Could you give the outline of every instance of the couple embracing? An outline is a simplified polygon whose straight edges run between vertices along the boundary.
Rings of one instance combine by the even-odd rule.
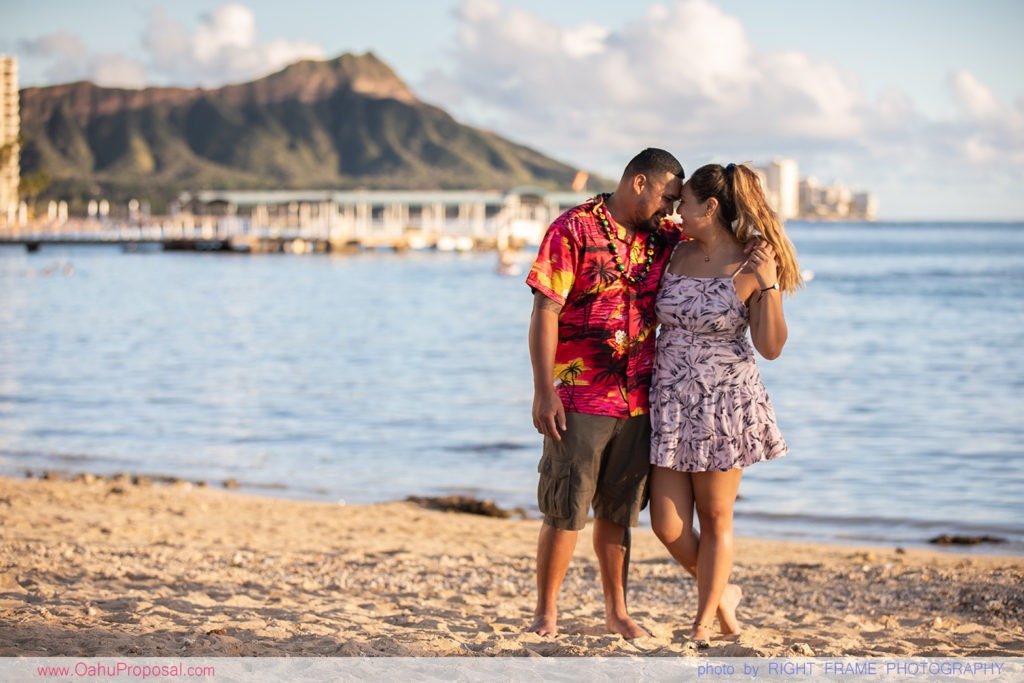
[[[631,529],[649,497],[652,528],[672,556],[697,580],[698,604],[689,637],[701,648],[715,635],[714,622],[723,636],[739,635],[736,609],[742,595],[739,587],[729,582],[733,552],[732,512],[744,466],[784,455],[787,450],[754,360],[754,348],[767,360],[779,356],[787,337],[781,297],[801,284],[794,252],[753,171],[744,165],[706,165],[686,179],[680,163],[667,151],[650,148],[630,160],[613,194],[598,196],[562,214],[548,229],[526,283],[535,292],[529,339],[534,382],[533,422],[545,439],[539,469],[538,503],[544,516],[537,549],[537,604],[530,632],[557,636],[557,598],[578,538],[594,508],[593,543],[600,567],[607,629],[629,639],[649,635],[628,615],[625,597]],[[675,210],[683,220],[679,226],[667,218]]]

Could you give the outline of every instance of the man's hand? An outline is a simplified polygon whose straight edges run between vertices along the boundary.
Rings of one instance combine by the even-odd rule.
[[[548,298],[540,292],[536,292],[530,325],[529,338],[530,352],[534,384],[534,398],[532,412],[533,423],[538,432],[557,441],[561,439],[561,432],[566,429],[565,410],[559,395],[552,383],[555,375],[554,369],[558,337],[559,314],[563,305]]]
[[[556,389],[552,387],[547,391],[541,391],[535,392],[532,411],[533,423],[538,432],[556,441],[561,441],[561,432],[566,431],[566,422],[564,406]]]

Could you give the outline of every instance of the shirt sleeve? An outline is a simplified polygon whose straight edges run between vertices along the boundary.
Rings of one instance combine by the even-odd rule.
[[[536,258],[526,281],[528,286],[561,305],[565,304],[567,298],[573,287],[577,265],[582,254],[579,243],[567,228],[565,222],[556,222],[550,226],[543,239]]]

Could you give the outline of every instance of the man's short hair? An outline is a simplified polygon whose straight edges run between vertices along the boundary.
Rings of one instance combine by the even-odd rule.
[[[678,177],[683,180],[685,175],[683,168],[678,160],[671,154],[664,150],[656,148],[646,148],[634,157],[627,165],[622,177],[633,177],[639,174],[651,175],[668,173]]]

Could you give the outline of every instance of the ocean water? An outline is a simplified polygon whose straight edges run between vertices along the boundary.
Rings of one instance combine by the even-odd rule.
[[[467,494],[533,512],[540,441],[530,422],[532,387],[526,338],[531,298],[523,281],[533,253],[519,254],[523,275],[496,275],[494,253],[374,252],[340,256],[125,253],[114,247],[45,247],[37,253],[0,247],[0,475],[21,476],[26,472],[168,475],[212,484],[236,479],[243,492],[353,503],[399,500],[411,495]],[[810,282],[785,304],[790,333],[782,358],[759,363],[791,452],[786,458],[747,469],[737,505],[736,533],[786,539],[913,546],[941,533],[999,535],[1010,542],[972,550],[1024,554],[1024,224],[792,224],[788,228]]]

